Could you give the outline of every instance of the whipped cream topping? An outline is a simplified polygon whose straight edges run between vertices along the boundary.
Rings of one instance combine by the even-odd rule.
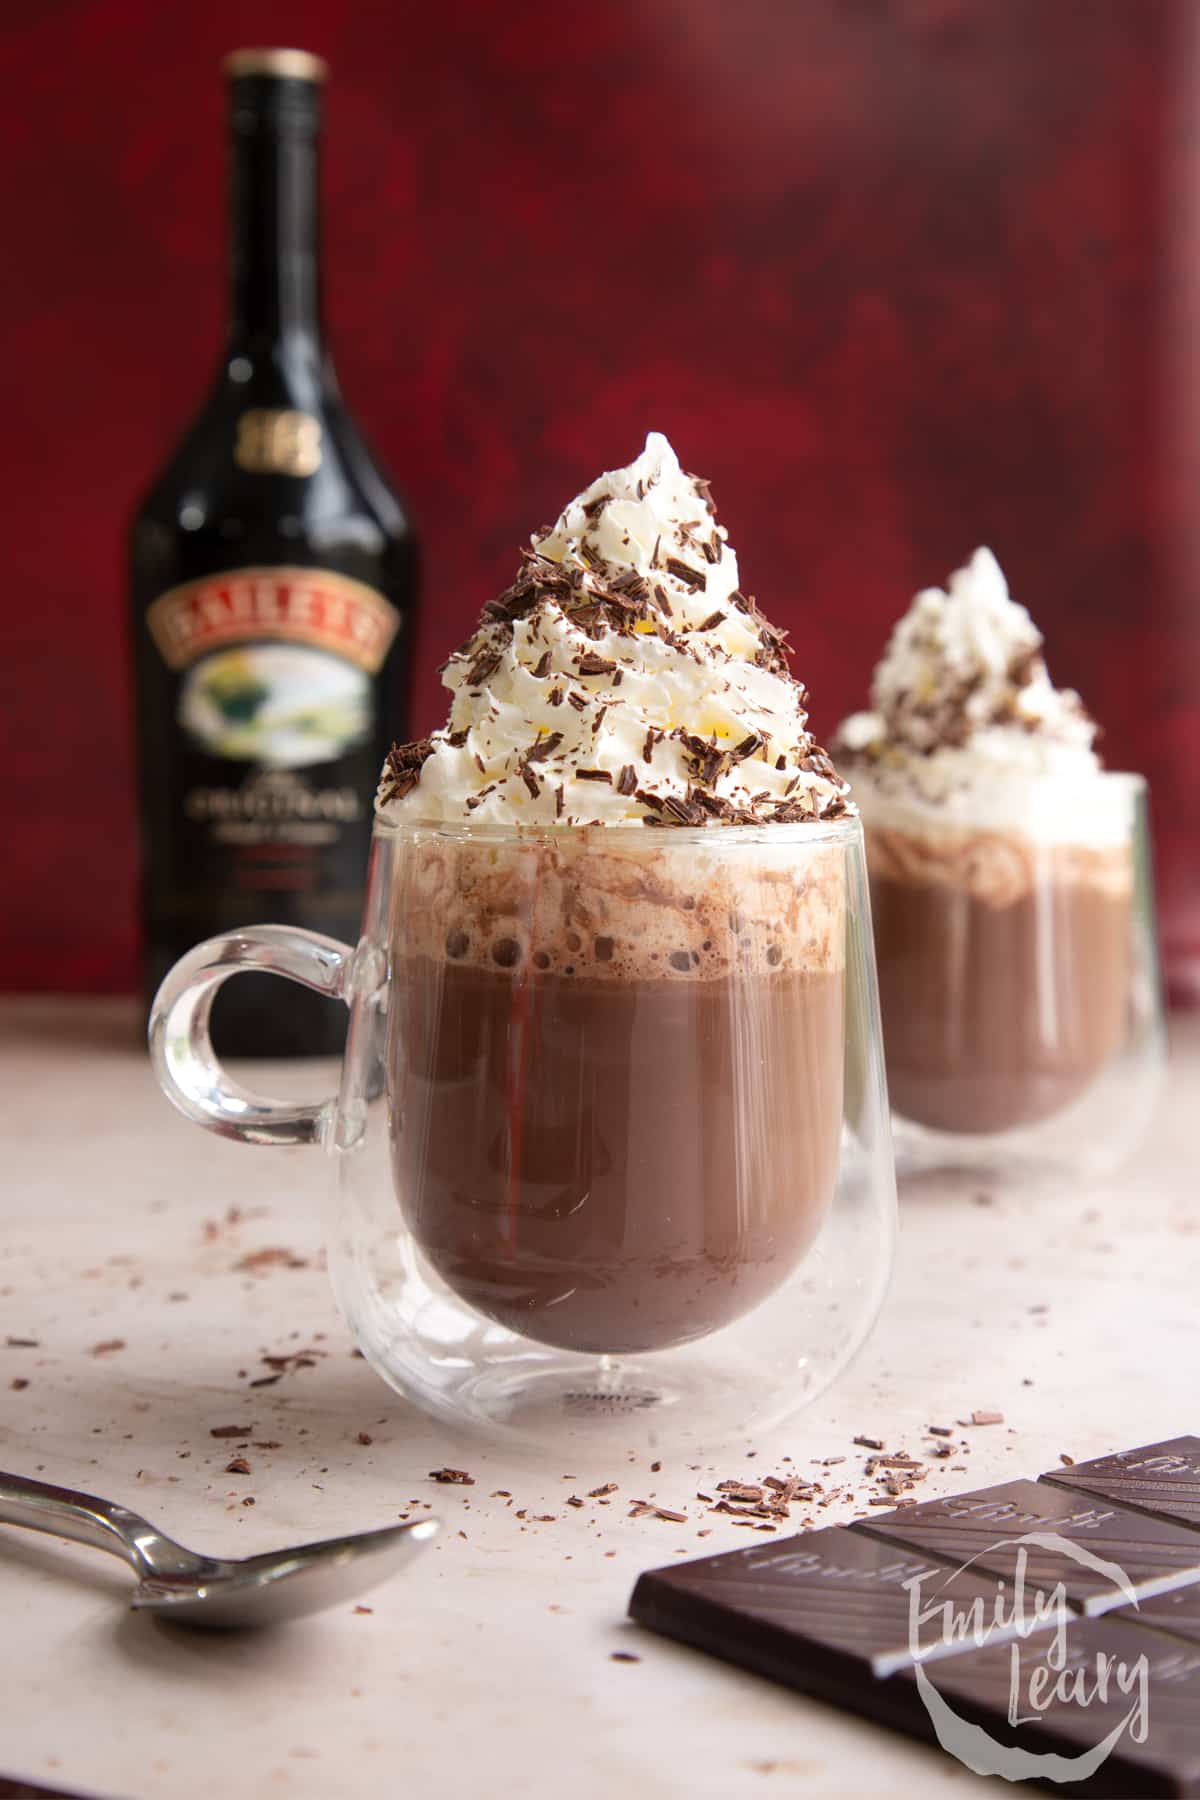
[[[992,551],[982,547],[943,589],[922,590],[895,628],[872,681],[873,710],[850,715],[837,730],[832,749],[850,775],[856,800],[869,825],[885,823],[926,834],[969,829],[1013,833],[1038,843],[1107,847],[1128,842],[1135,791],[1126,778],[1104,774],[1093,744],[1097,729],[1075,692],[1053,687],[1042,653],[1043,640],[1026,609],[1013,600]]]
[[[485,607],[475,634],[451,656],[442,673],[452,699],[447,725],[428,739],[392,750],[382,777],[376,808],[387,819],[569,826],[755,824],[837,818],[849,811],[846,785],[807,728],[807,693],[789,674],[783,636],[740,590],[736,556],[716,518],[706,484],[683,471],[667,438],[652,432],[641,455],[629,467],[604,474],[566,507],[554,526],[534,539],[512,587]]]
[[[951,575],[946,589],[923,589],[895,628],[872,681],[872,711],[851,715],[840,727],[836,738],[842,754],[856,762],[864,758],[881,780],[898,789],[907,785],[932,800],[1001,766],[1019,774],[1096,772],[1101,766],[1092,746],[1097,729],[1075,692],[1053,687],[1042,653],[1043,639],[1026,609],[1011,598],[1000,566],[990,550],[980,547],[966,566]]]

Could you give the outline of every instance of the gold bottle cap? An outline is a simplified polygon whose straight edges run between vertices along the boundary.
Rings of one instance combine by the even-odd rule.
[[[244,48],[230,53],[223,61],[223,71],[228,79],[253,75],[274,76],[320,83],[327,79],[329,72],[328,66],[321,58],[304,50],[284,48]]]

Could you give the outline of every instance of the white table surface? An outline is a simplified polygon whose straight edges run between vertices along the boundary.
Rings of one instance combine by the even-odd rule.
[[[1146,1154],[1120,1180],[1052,1196],[907,1195],[895,1284],[873,1341],[843,1381],[774,1441],[736,1448],[701,1473],[670,1465],[536,1470],[483,1455],[404,1406],[352,1352],[319,1264],[323,1163],[318,1153],[243,1149],[192,1128],[157,1094],[126,1002],[5,1001],[0,1012],[4,1130],[0,1246],[0,1465],[122,1499],[195,1547],[229,1555],[380,1524],[430,1506],[447,1528],[409,1572],[352,1606],[267,1635],[224,1638],[179,1633],[124,1608],[129,1577],[119,1562],[51,1538],[0,1528],[0,1774],[117,1800],[347,1800],[488,1794],[552,1799],[965,1794],[984,1787],[953,1760],[640,1631],[623,1620],[635,1575],[674,1557],[763,1542],[695,1500],[697,1485],[841,1454],[848,1462],[820,1474],[862,1479],[858,1432],[922,1453],[926,1426],[998,1407],[1006,1423],[967,1430],[967,1474],[931,1462],[925,1498],[1200,1427],[1200,1204],[1196,1174],[1200,1018],[1176,1023],[1169,1090]],[[267,1355],[312,1346],[324,1354],[271,1386],[249,1391]],[[214,1425],[253,1420],[250,1477],[223,1472],[235,1445],[209,1435]],[[690,1515],[686,1526],[628,1516],[628,1500],[648,1494]],[[614,1478],[621,1486],[608,1507],[567,1508],[565,1497]],[[305,1265],[238,1269],[247,1254],[279,1246]],[[329,1086],[328,1064],[287,1071],[292,1092]],[[435,1486],[428,1471],[467,1462],[474,1487]],[[851,1496],[820,1516],[831,1525],[864,1510]],[[520,1522],[516,1509],[555,1514],[553,1524]]]

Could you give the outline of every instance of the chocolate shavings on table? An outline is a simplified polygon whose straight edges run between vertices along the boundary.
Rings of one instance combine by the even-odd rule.
[[[443,1467],[429,1472],[429,1478],[438,1483],[452,1485],[475,1485],[475,1480],[467,1471],[449,1467]]]
[[[247,1425],[229,1424],[210,1429],[210,1436],[218,1439],[249,1438],[254,1428],[253,1422]]]
[[[299,1256],[293,1251],[284,1247],[271,1246],[246,1254],[233,1265],[236,1272],[258,1273],[275,1266],[293,1269],[301,1269],[309,1267],[308,1259]]]
[[[271,1372],[248,1382],[250,1388],[259,1388],[275,1384],[287,1374],[303,1368],[315,1367],[318,1361],[326,1356],[326,1352],[314,1346],[292,1352],[277,1354],[264,1354],[259,1359]]]

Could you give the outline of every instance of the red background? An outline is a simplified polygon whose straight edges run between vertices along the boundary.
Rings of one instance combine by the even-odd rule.
[[[1152,777],[1166,938],[1177,990],[1200,992],[1200,536],[1196,528],[1200,329],[1194,94],[1200,90],[1200,9],[1188,0],[615,0],[597,6],[448,0],[427,7],[302,0],[284,6],[45,2],[0,24],[0,151],[8,178],[0,336],[6,454],[3,764],[8,823],[0,986],[129,988],[136,974],[135,856],[120,537],[133,502],[203,390],[221,341],[224,121],[218,59],[237,43],[295,42],[331,60],[325,195],[330,330],[347,396],[412,500],[428,548],[415,726],[442,714],[433,668],[513,570],[517,545],[602,467],[628,460],[651,425],[670,433],[686,465],[711,478],[750,588],[791,634],[822,732],[864,697],[872,660],[906,599],[988,541],[1046,632],[1055,677],[1079,687],[1106,727],[1109,760]]]

